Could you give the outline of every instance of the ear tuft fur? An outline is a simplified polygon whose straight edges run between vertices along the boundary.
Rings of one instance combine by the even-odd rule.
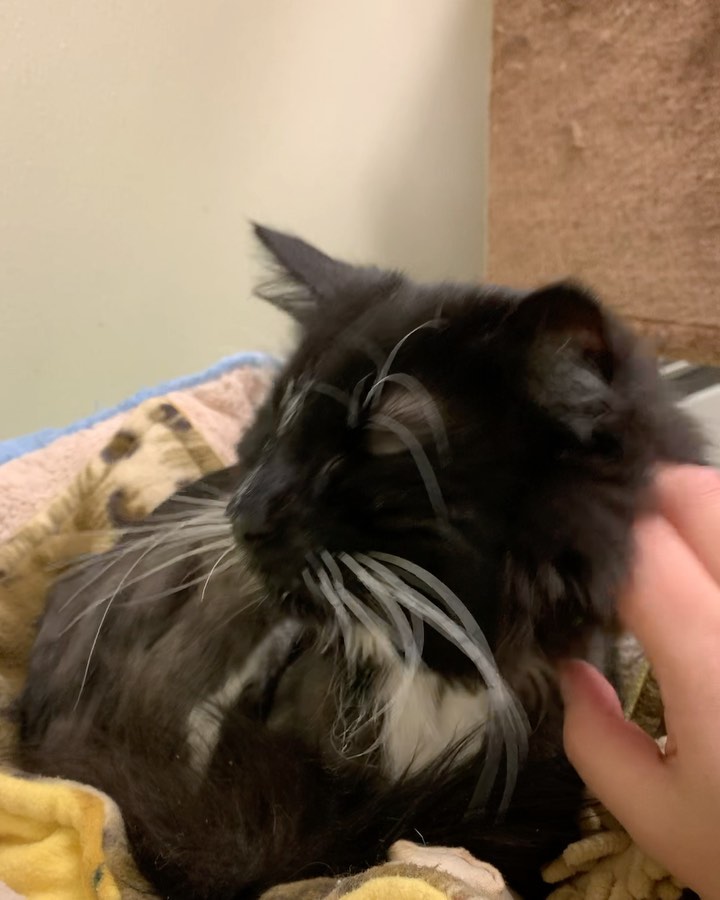
[[[528,383],[532,399],[583,442],[589,441],[612,406],[613,393],[611,387],[614,363],[608,332],[608,321],[600,304],[590,292],[571,283],[564,282],[549,286],[525,296],[509,316],[506,323],[526,349]]]
[[[256,294],[292,316],[303,325],[324,305],[331,305],[342,300],[343,296],[367,293],[369,297],[385,292],[399,281],[396,274],[369,267],[356,266],[332,258],[306,242],[296,237],[258,224],[253,224],[255,235],[270,255],[275,275],[256,289]]]
[[[274,230],[262,225],[253,224],[255,235],[271,256],[276,270],[275,276],[257,289],[258,295],[302,322],[314,313],[321,302],[333,299],[352,278],[353,266],[333,259],[306,242],[289,234]]]

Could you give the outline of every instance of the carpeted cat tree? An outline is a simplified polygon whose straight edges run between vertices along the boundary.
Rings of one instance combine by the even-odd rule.
[[[653,340],[662,355],[720,364],[720,4],[715,0],[495,0],[492,76],[488,278],[495,282],[529,286],[570,275],[583,279]]]

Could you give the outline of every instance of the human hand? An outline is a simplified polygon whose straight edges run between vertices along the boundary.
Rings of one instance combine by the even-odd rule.
[[[643,519],[636,527],[636,558],[631,583],[620,602],[620,620],[641,641],[661,690],[668,736],[664,754],[641,728],[625,720],[615,691],[595,668],[576,659],[562,665],[560,679],[566,706],[564,736],[567,755],[591,791],[625,827],[638,846],[706,900],[720,900],[720,475],[709,469],[686,466],[667,469],[657,479],[661,515]]]

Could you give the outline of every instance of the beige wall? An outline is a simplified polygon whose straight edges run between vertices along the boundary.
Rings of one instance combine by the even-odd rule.
[[[141,386],[201,368],[223,355],[243,349],[279,350],[287,344],[287,329],[279,316],[248,296],[258,269],[246,222],[253,218],[298,232],[341,255],[403,266],[420,275],[477,276],[482,266],[490,0],[152,0],[128,2],[1,0],[0,13],[0,371],[4,391],[0,437],[71,420],[117,400]]]

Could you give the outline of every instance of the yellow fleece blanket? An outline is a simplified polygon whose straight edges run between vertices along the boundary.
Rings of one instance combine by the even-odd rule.
[[[181,485],[223,465],[228,456],[211,447],[182,407],[182,396],[150,400],[132,412],[74,476],[63,492],[0,547],[0,710],[0,820],[0,899],[20,896],[32,900],[138,900],[153,895],[135,869],[126,843],[121,816],[111,799],[88,787],[64,781],[23,776],[14,769],[16,735],[10,707],[22,685],[37,618],[41,614],[47,589],[59,570],[78,554],[105,549],[112,544],[117,523],[143,517]],[[401,841],[392,848],[388,864],[342,880],[322,878],[278,887],[268,892],[265,900],[331,900],[342,896],[354,900],[510,900],[510,894],[497,870],[459,849],[423,847]],[[588,837],[573,845],[545,871],[546,881],[558,886],[553,895],[556,900],[649,900],[656,897],[676,900],[681,890],[665,871],[642,855],[618,825],[603,814],[587,818]],[[633,711],[641,709],[651,731],[660,722],[657,696],[642,660],[629,653],[629,682],[636,686],[630,701]]]

